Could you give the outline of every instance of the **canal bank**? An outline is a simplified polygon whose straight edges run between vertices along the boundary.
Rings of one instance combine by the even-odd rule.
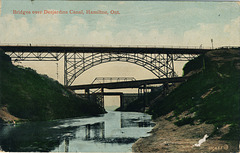
[[[45,75],[40,75],[33,69],[20,66],[16,66],[12,64],[10,57],[0,50],[0,122],[9,122],[13,123],[23,119],[26,121],[28,120],[30,121],[49,120],[67,118],[85,116],[91,116],[99,114],[105,113],[105,109],[95,103],[92,103],[78,96],[73,92],[67,89],[57,81]]]
[[[232,140],[231,141],[221,140],[221,136],[228,133],[230,125],[226,125],[218,129],[221,131],[221,135],[217,135],[211,136],[214,131],[214,125],[205,123],[197,125],[186,125],[179,127],[175,125],[176,119],[172,119],[171,121],[165,119],[172,113],[161,117],[156,120],[156,125],[151,132],[150,136],[138,139],[132,146],[132,151],[137,153],[138,152],[183,152],[195,153],[204,152],[218,152],[216,153],[222,152],[226,153],[227,152],[236,152],[238,149],[238,141]],[[199,142],[206,134],[212,137],[208,137],[205,142],[199,144]]]
[[[187,63],[184,68],[184,75],[189,76],[188,82],[183,83],[176,88],[163,99],[156,97],[150,107],[148,113],[152,114],[157,124],[154,128],[150,137],[139,139],[133,146],[133,151],[136,152],[237,152],[239,144],[239,112],[240,90],[239,86],[240,74],[240,55],[239,48],[221,48],[209,52]],[[200,145],[197,145],[200,140],[207,134],[207,137],[205,142]]]

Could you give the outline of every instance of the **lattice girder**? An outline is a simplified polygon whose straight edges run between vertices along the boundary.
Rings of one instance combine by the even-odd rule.
[[[127,62],[135,64],[140,66],[150,71],[156,76],[160,78],[166,78],[176,76],[176,74],[174,71],[174,59],[173,55],[169,54],[152,54],[140,53],[142,54],[136,53],[123,53],[125,54],[117,53],[66,53],[65,56],[65,85],[71,85],[77,77],[87,70],[93,67],[103,63],[120,61],[121,62]]]
[[[7,54],[11,57],[12,61],[58,61],[62,58],[64,54],[60,53],[44,52],[6,52],[6,54]]]
[[[10,56],[13,61],[58,61],[64,57],[64,85],[71,85],[77,77],[89,69],[93,67],[103,63],[114,62],[126,62],[135,64],[140,66],[148,70],[152,73],[159,78],[167,78],[176,76],[176,73],[174,71],[174,61],[188,61],[198,56],[199,55],[185,54],[177,54],[155,53],[101,53],[97,52],[87,53],[76,53],[72,52],[68,53],[44,52],[39,51],[37,52],[5,52]]]

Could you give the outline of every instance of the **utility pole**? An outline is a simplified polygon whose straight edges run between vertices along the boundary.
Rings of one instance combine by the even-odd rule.
[[[58,80],[58,63],[56,63],[57,69],[56,76],[57,74],[57,82]]]
[[[211,39],[212,47],[213,50],[213,39]]]

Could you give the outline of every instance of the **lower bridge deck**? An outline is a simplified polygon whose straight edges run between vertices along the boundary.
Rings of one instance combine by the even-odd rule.
[[[111,83],[106,83],[92,84],[80,85],[68,86],[69,89],[74,90],[78,90],[95,89],[99,88],[114,89],[133,88],[141,88],[139,87],[144,86],[152,84],[159,84],[172,83],[183,82],[187,80],[187,77],[175,77],[173,78],[169,78],[155,79],[141,80],[131,81],[127,81]]]

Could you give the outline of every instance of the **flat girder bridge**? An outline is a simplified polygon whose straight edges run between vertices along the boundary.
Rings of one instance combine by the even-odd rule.
[[[127,81],[119,82],[103,83],[93,84],[79,85],[69,86],[68,88],[72,90],[85,90],[85,94],[81,94],[84,95],[89,101],[93,101],[97,103],[102,107],[104,107],[104,96],[120,95],[120,108],[122,109],[125,105],[127,101],[126,100],[125,94],[124,94],[121,92],[104,92],[104,89],[114,89],[133,88],[138,88],[138,97],[139,99],[140,92],[139,92],[141,88],[141,95],[145,98],[144,99],[144,104],[145,106],[146,102],[147,85],[154,84],[164,84],[165,87],[167,87],[169,83],[172,83],[183,82],[187,80],[187,77],[177,77],[173,78],[154,79],[142,80]],[[90,89],[101,89],[100,92],[94,92],[90,94]],[[143,96],[142,94],[142,90],[143,92]]]
[[[6,52],[22,52],[47,53],[94,53],[143,53],[147,53],[176,54],[203,54],[212,49],[208,48],[190,47],[187,46],[183,47],[179,46],[179,47],[172,46],[168,47],[160,46],[142,46],[144,45],[138,46],[140,45],[136,46],[131,45],[127,46],[106,46],[98,45],[100,46],[95,45],[71,46],[65,46],[57,45],[59,46],[54,45],[50,46],[51,45],[43,46],[44,45],[37,46],[33,46],[28,44],[26,45],[10,46],[12,45],[1,45],[0,43],[0,48],[4,50]]]
[[[78,90],[93,89],[102,88],[111,89],[115,89],[132,88],[138,88],[145,85],[156,84],[161,84],[172,83],[183,82],[187,80],[187,77],[174,77],[176,78],[171,78],[153,79],[144,80],[128,81],[119,82],[107,83],[94,84],[78,85],[68,86],[69,89],[74,90]]]
[[[34,46],[30,44],[25,45],[20,45],[16,46],[10,45],[0,45],[0,49],[7,53],[13,60],[20,61],[58,61],[63,58],[64,62],[64,86],[71,86],[77,77],[89,69],[93,67],[103,63],[114,62],[126,62],[135,64],[144,68],[148,70],[152,73],[159,78],[171,78],[177,76],[174,70],[174,61],[187,61],[192,59],[200,54],[203,54],[210,50],[209,48],[206,49],[194,47],[178,47],[138,46],[92,46],[87,45],[77,46],[66,46],[42,45]]]

